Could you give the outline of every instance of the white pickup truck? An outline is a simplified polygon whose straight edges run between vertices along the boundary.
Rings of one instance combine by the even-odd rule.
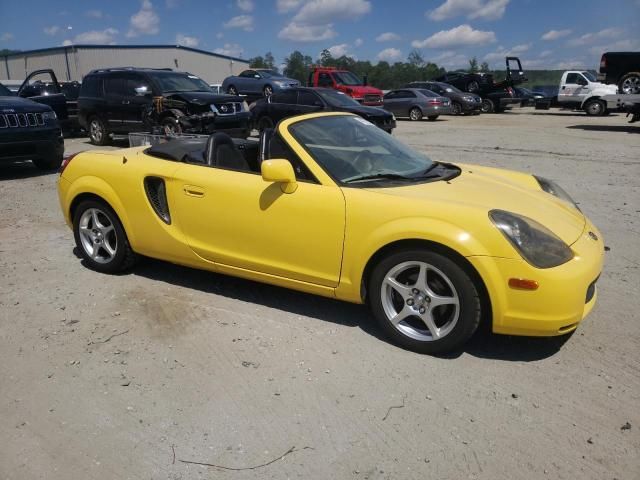
[[[548,109],[552,107],[567,108],[581,110],[585,111],[587,115],[595,116],[599,116],[608,114],[610,110],[616,108],[616,101],[610,97],[617,95],[617,87],[614,85],[608,85],[598,82],[594,74],[588,71],[565,71],[562,76],[559,87],[557,97],[545,98],[536,101],[536,109]],[[606,95],[607,99],[603,99]]]

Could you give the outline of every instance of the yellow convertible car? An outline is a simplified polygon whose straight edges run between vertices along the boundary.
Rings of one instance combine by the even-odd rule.
[[[111,151],[88,151],[65,161],[59,182],[59,199],[67,223],[73,230],[77,245],[88,266],[102,272],[115,272],[132,267],[138,254],[183,265],[236,276],[356,303],[367,303],[386,334],[399,345],[418,352],[437,353],[456,348],[472,336],[482,318],[489,320],[495,333],[538,336],[560,335],[573,331],[592,308],[596,299],[596,282],[603,264],[603,237],[561,188],[551,181],[522,173],[485,167],[434,162],[358,116],[341,113],[301,115],[281,121],[275,129],[264,130],[259,141],[232,139],[220,132],[203,139],[175,139],[159,145]]]

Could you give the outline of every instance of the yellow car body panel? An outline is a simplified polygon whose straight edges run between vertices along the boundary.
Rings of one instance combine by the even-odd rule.
[[[119,216],[134,251],[147,256],[356,303],[363,303],[363,279],[368,263],[377,252],[394,243],[410,240],[430,242],[454,251],[476,270],[486,289],[492,309],[494,332],[525,335],[558,335],[574,329],[594,305],[596,296],[585,302],[589,285],[597,279],[603,264],[603,246],[601,234],[574,206],[543,191],[531,175],[475,165],[460,165],[461,175],[451,180],[384,188],[354,188],[338,185],[288,131],[291,124],[322,116],[346,115],[342,113],[309,114],[284,120],[278,126],[279,133],[319,182],[297,181],[294,189],[264,180],[259,174],[221,169],[160,159],[144,154],[144,147],[111,152],[85,152],[68,164],[59,181],[59,198],[67,223],[72,224],[71,210],[74,200],[87,193],[102,197]],[[574,259],[556,268],[540,269],[529,265],[487,217],[490,210],[497,208],[524,215],[546,226],[573,248]],[[156,215],[145,194],[143,179],[148,176],[164,178],[172,223],[166,224]],[[540,287],[532,292],[508,287],[510,278],[534,279]],[[286,175],[281,164],[271,174]]]

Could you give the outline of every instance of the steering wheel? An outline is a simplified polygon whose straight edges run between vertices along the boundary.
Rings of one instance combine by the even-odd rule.
[[[359,173],[363,173],[372,172],[374,165],[373,166],[374,158],[371,151],[366,148],[358,153],[353,162],[353,166]]]

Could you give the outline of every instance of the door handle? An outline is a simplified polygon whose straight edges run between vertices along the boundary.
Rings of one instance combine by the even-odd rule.
[[[205,193],[203,188],[201,187],[196,186],[192,185],[185,185],[183,188],[184,193],[189,196],[196,197],[201,198],[199,197],[204,197]]]
[[[131,103],[130,102],[129,100],[123,100],[122,103],[123,104],[127,105]]]

